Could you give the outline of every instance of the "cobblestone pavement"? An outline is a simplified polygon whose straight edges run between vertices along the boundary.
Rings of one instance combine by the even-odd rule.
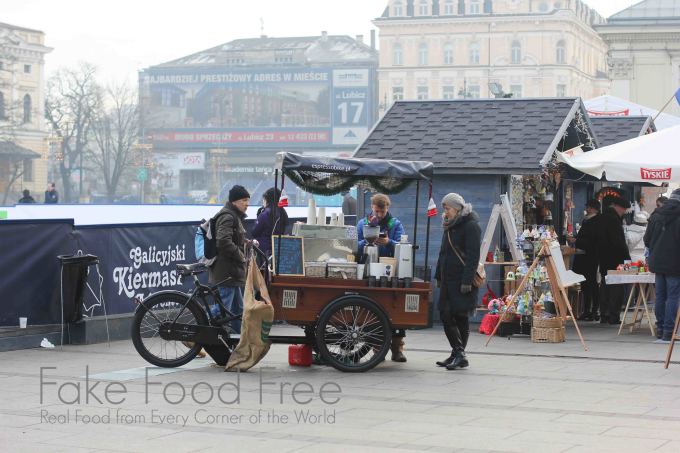
[[[327,366],[291,367],[287,364],[287,345],[275,345],[259,366],[244,374],[224,373],[207,359],[197,359],[179,370],[148,369],[128,340],[107,345],[71,346],[0,353],[0,451],[52,452],[109,451],[134,452],[274,451],[278,453],[313,451],[421,451],[604,452],[680,452],[680,354],[666,371],[661,364],[668,346],[653,344],[648,330],[616,336],[616,328],[591,323],[582,327],[590,350],[585,352],[570,329],[566,344],[532,344],[527,337],[494,338],[488,348],[483,346],[486,337],[473,333],[469,348],[470,369],[449,372],[433,364],[449,354],[441,328],[409,332],[406,339],[407,364],[385,362],[369,372],[357,374],[341,373]],[[289,328],[277,326],[279,333],[288,333]],[[295,385],[297,401],[291,396]]]

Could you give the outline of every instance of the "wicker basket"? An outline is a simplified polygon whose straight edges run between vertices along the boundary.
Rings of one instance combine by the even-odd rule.
[[[532,327],[539,328],[559,328],[563,327],[563,322],[562,318],[558,317],[546,318],[534,316],[532,319]]]
[[[514,312],[509,312],[505,312],[500,314],[499,317],[499,322],[505,323],[506,322],[514,322],[517,318],[517,314]]]
[[[304,262],[305,270],[305,276],[315,278],[326,278],[326,262]]]
[[[560,343],[565,341],[565,327],[555,328],[542,328],[532,327],[531,332],[531,338],[532,342],[537,343]]]

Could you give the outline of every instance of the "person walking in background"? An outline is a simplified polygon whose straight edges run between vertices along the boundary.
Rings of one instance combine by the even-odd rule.
[[[252,237],[259,242],[259,246],[260,250],[270,257],[272,253],[272,236],[285,233],[288,223],[288,216],[286,210],[277,206],[282,191],[274,188],[269,188],[263,195],[263,205],[258,214],[255,226],[252,232]]]
[[[655,216],[651,219],[643,241],[649,250],[649,269],[656,275],[655,286],[656,296],[655,309],[657,333],[660,342],[665,343],[670,342],[674,333],[674,325],[680,297],[680,189],[675,189],[668,200],[659,208],[655,212]]]
[[[223,303],[228,310],[236,315],[241,315],[243,311],[243,290],[245,283],[247,266],[245,246],[247,241],[245,229],[243,223],[249,203],[250,195],[243,186],[235,185],[230,190],[227,204],[216,214],[216,238],[217,254],[215,262],[209,269],[209,282],[213,285],[219,284],[219,293]],[[240,333],[241,321],[234,321],[230,324],[235,332]]]
[[[47,204],[57,204],[59,200],[58,192],[56,191],[55,184],[54,182],[50,182],[48,185],[44,195],[44,203]]]
[[[609,270],[613,270],[630,258],[623,227],[622,220],[630,206],[630,202],[620,197],[609,198],[610,203],[598,220],[597,253],[601,277],[600,306],[600,323],[619,324],[621,307],[624,296],[624,289],[622,285],[606,285],[606,276]]]
[[[465,351],[469,336],[469,316],[476,306],[478,297],[478,289],[471,284],[478,267],[481,242],[481,230],[478,216],[472,209],[472,205],[466,202],[462,196],[456,193],[449,193],[442,199],[443,215],[443,234],[435,276],[435,280],[440,288],[439,308],[445,334],[452,349],[450,356],[442,361],[436,362],[437,365],[452,370],[469,366]]]
[[[356,215],[357,211],[357,202],[355,198],[347,191],[342,193],[343,197],[342,208],[342,213],[345,215]]]
[[[585,321],[590,321],[599,319],[598,311],[599,309],[599,293],[597,281],[598,260],[597,253],[597,237],[598,229],[597,222],[600,216],[600,202],[595,199],[587,201],[586,208],[586,215],[576,237],[571,237],[567,240],[585,254],[575,254],[573,269],[575,273],[583,275],[586,279],[583,285],[583,290],[584,310],[582,314],[578,319]]]
[[[24,189],[22,193],[23,197],[18,200],[18,203],[23,204],[28,204],[35,203],[35,199],[30,195],[30,191],[28,189]]]

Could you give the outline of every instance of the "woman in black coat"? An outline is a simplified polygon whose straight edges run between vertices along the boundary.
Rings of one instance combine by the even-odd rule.
[[[466,357],[465,352],[470,330],[469,325],[469,317],[476,307],[478,296],[478,289],[471,285],[480,259],[481,232],[478,215],[472,211],[472,206],[464,200],[460,194],[450,193],[442,199],[444,229],[435,277],[437,285],[441,287],[439,305],[440,313],[446,335],[452,349],[450,357],[436,364],[451,370],[468,367],[469,363]]]

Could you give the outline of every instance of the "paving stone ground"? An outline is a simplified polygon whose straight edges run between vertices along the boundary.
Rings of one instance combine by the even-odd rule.
[[[680,452],[680,353],[667,371],[662,364],[668,346],[655,344],[647,329],[617,336],[615,328],[591,323],[582,326],[590,350],[584,351],[571,329],[566,344],[532,344],[527,337],[495,338],[487,348],[483,344],[487,337],[473,333],[469,347],[470,369],[447,372],[433,364],[449,354],[441,327],[407,333],[407,364],[385,362],[369,372],[357,374],[342,373],[324,365],[300,368],[287,365],[287,345],[275,345],[256,369],[237,375],[223,372],[207,359],[198,359],[183,368],[164,372],[152,367],[145,378],[146,363],[134,352],[131,342],[5,352],[0,354],[0,452],[29,452],[243,452],[427,451],[559,452]],[[290,333],[288,327],[275,326],[275,333]],[[298,402],[292,398],[291,389],[297,384]],[[315,394],[303,393],[311,385]],[[324,402],[318,391],[326,389]],[[104,397],[109,384],[109,401]]]

